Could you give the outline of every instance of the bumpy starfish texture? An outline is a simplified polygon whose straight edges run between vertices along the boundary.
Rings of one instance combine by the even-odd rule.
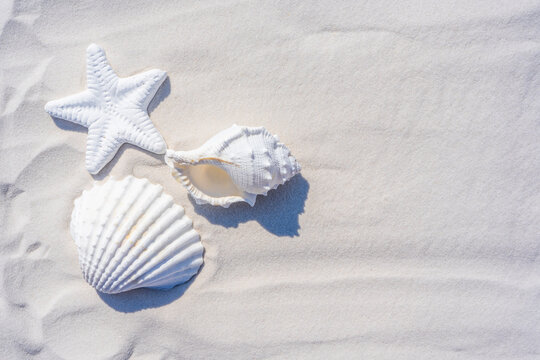
[[[87,49],[87,90],[77,94],[49,102],[45,106],[45,110],[51,115],[87,127],[88,131],[86,158],[86,168],[92,174],[97,174],[115,155],[122,144],[129,143],[154,153],[161,154],[166,153],[166,143],[148,116],[147,109],[150,102],[166,77],[165,71],[155,69],[126,78],[120,78],[116,75],[107,61],[104,50],[93,43]]]

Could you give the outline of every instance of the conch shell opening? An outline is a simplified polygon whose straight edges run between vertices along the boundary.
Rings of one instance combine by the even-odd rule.
[[[198,204],[213,203],[231,204],[235,202],[247,201],[253,207],[256,198],[240,190],[232,180],[228,173],[220,167],[210,164],[203,163],[191,164],[183,164],[178,162],[174,162],[174,169],[173,173],[177,180],[183,184],[193,196]]]

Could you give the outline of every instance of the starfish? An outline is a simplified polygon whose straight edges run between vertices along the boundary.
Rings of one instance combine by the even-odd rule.
[[[166,153],[166,143],[148,116],[147,109],[151,100],[167,76],[165,71],[154,69],[126,78],[120,78],[116,75],[107,61],[104,50],[95,44],[91,44],[87,49],[87,90],[80,93],[49,102],[45,106],[45,110],[51,115],[83,126],[88,128],[88,134],[86,152],[86,169],[92,174],[97,174],[115,155],[122,144],[129,143],[154,153],[161,154]]]

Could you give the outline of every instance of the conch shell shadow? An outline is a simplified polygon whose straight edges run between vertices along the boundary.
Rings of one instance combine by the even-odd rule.
[[[268,192],[268,196],[258,196],[257,201],[254,207],[250,207],[247,203],[238,203],[232,204],[229,208],[225,208],[208,205],[197,205],[194,199],[190,197],[189,198],[193,205],[196,213],[206,218],[210,223],[228,228],[232,227],[236,228],[240,223],[244,223],[248,221],[255,220],[265,229],[276,236],[286,236],[290,237],[299,236],[299,215],[303,213],[309,190],[309,183],[301,174],[297,174],[286,183]]]

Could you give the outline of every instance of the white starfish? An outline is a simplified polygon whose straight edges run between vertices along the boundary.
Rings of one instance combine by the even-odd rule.
[[[49,102],[45,106],[45,110],[51,115],[87,127],[88,131],[86,158],[86,168],[92,174],[97,174],[115,155],[122,144],[129,143],[140,147],[153,153],[162,154],[166,152],[166,143],[149,118],[147,111],[149,103],[166,77],[165,71],[155,69],[126,78],[120,78],[116,75],[107,61],[104,50],[95,44],[91,44],[87,49],[87,90],[77,94]]]

